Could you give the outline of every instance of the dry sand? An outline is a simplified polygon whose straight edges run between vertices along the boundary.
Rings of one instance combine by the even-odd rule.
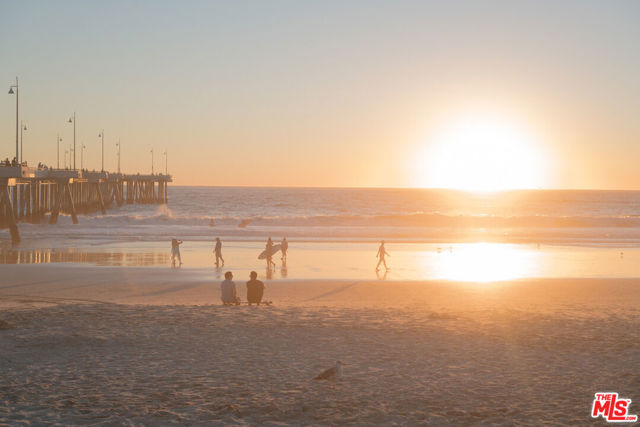
[[[207,270],[2,265],[0,288],[0,424],[180,424],[203,425],[228,424],[421,424],[444,425],[491,424],[591,424],[590,409],[595,391],[615,391],[632,400],[631,413],[640,413],[640,280],[533,280],[497,283],[297,281],[267,282],[266,298],[275,301],[272,307],[220,307],[218,281],[209,279]],[[346,363],[344,377],[336,381],[312,381],[312,377],[339,359]],[[244,279],[237,281],[241,297],[245,297]]]

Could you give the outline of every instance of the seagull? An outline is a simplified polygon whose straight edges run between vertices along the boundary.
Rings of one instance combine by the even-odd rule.
[[[345,364],[340,361],[336,361],[335,366],[326,370],[320,374],[315,377],[314,380],[326,380],[338,378],[342,377],[342,368]]]

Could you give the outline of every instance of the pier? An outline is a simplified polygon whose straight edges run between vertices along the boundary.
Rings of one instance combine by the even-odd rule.
[[[39,223],[46,221],[50,224],[56,224],[60,213],[70,215],[74,224],[78,223],[78,216],[99,211],[103,214],[109,209],[115,206],[119,207],[125,204],[168,204],[167,184],[172,182],[172,176],[165,174],[129,174],[46,168],[34,169],[24,165],[0,166],[0,229],[8,228],[14,244],[21,242],[18,226],[19,222]]]

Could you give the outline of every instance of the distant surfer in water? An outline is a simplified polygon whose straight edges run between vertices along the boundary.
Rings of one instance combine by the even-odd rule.
[[[180,266],[182,264],[180,252],[179,247],[179,245],[183,243],[181,240],[178,240],[174,238],[171,242],[172,243],[171,254],[171,262],[174,267],[176,263],[176,259],[178,261]]]
[[[380,264],[383,264],[386,270],[388,270],[388,268],[386,264],[385,256],[391,256],[386,252],[385,245],[384,247],[385,242],[383,241],[382,240],[378,250],[377,255],[376,255],[379,259],[378,263],[376,267],[376,271],[379,271],[380,267]]]
[[[274,263],[272,259],[273,253],[273,249],[274,245],[272,240],[271,237],[269,237],[265,247],[266,253],[267,269],[270,269],[272,266],[275,267],[275,261]]]
[[[219,237],[217,237],[216,240],[216,244],[214,250],[215,256],[216,262],[215,260],[216,266],[216,267],[220,267],[220,261],[222,261],[222,266],[224,266],[224,260],[222,256],[221,249],[222,251],[222,245],[221,241]]]
[[[283,262],[283,264],[286,264],[287,257],[288,243],[286,237],[283,237],[283,239],[281,243],[281,249],[282,255],[281,259]]]

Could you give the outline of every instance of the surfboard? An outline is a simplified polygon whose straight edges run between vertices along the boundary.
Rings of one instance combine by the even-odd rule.
[[[275,244],[273,247],[271,255],[273,256],[275,254],[281,249],[281,245],[279,244]],[[258,257],[258,259],[262,260],[267,258],[267,250],[265,249]]]

